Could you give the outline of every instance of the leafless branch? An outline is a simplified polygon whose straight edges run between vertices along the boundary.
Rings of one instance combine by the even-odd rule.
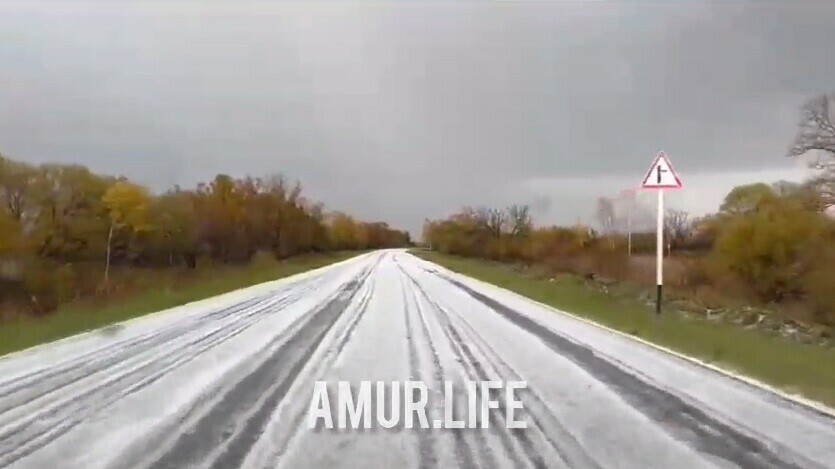
[[[511,236],[525,236],[532,230],[532,219],[531,219],[529,206],[525,205],[513,205],[507,209],[509,220]]]
[[[814,168],[822,170],[832,170],[835,166],[835,127],[832,123],[831,116],[831,101],[835,99],[835,95],[825,94],[816,97],[807,102],[801,109],[801,118],[797,135],[794,142],[789,149],[788,156],[793,157],[798,157],[816,149],[817,157],[809,164]]]

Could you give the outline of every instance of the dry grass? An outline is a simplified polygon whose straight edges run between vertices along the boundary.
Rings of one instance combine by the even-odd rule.
[[[628,276],[628,280],[641,285],[656,285],[656,256],[642,254],[640,255],[633,255],[630,259],[630,267]],[[685,257],[669,256],[664,258],[664,276],[665,284],[672,286],[686,286],[688,274],[688,262],[693,259]]]

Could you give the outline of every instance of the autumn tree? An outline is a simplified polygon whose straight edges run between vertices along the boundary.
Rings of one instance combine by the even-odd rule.
[[[109,281],[109,274],[111,263],[113,239],[116,232],[124,230],[131,236],[142,230],[147,228],[147,212],[151,202],[151,197],[147,189],[141,186],[122,180],[112,185],[101,198],[107,212],[109,223],[109,228],[107,240],[105,272],[104,277],[105,284]]]
[[[765,301],[780,301],[788,296],[796,296],[804,291],[803,279],[815,269],[814,251],[832,243],[835,239],[831,237],[831,222],[816,212],[804,210],[792,200],[782,200],[755,211],[743,213],[724,222],[711,256],[712,262],[720,274],[725,274]]]
[[[194,268],[199,249],[198,234],[198,223],[195,205],[195,195],[189,192],[176,189],[160,196],[153,200],[148,211],[148,217],[151,225],[147,240],[147,256],[153,260],[164,259],[164,263],[169,266],[173,266],[179,261],[185,262],[189,267]]]
[[[770,185],[763,183],[755,183],[734,187],[726,196],[720,207],[720,212],[729,215],[742,215],[754,212],[761,208],[766,204],[775,200],[777,196]]]
[[[198,235],[201,243],[207,247],[211,257],[225,263],[232,261],[244,261],[249,259],[254,250],[249,244],[246,234],[249,229],[244,194],[237,183],[231,176],[219,174],[208,184],[199,184],[196,192],[195,201],[198,223]]]
[[[0,155],[0,202],[8,215],[15,220],[21,220],[26,215],[32,215],[36,207],[37,201],[34,189],[36,172],[33,168],[23,163],[8,159]]]
[[[343,213],[335,213],[330,216],[329,225],[329,238],[331,246],[338,250],[351,249],[357,245],[357,227],[353,218]]]
[[[329,234],[328,214],[323,206],[304,197],[300,183],[291,183],[281,176],[235,178],[222,174],[192,189],[175,188],[160,195],[154,195],[147,189],[126,179],[99,175],[80,165],[49,164],[33,166],[0,156],[0,301],[7,301],[7,293],[29,302],[32,310],[49,311],[65,299],[94,293],[101,284],[87,281],[100,267],[104,270],[105,286],[114,281],[112,269],[122,261],[129,259],[132,267],[173,267],[184,264],[195,269],[199,258],[228,262],[248,261],[258,250],[270,252],[279,259],[306,252],[332,250],[332,238],[341,249],[359,249],[404,246],[409,245],[409,235],[382,222],[367,223],[345,215],[337,218],[336,231]]]
[[[5,212],[0,211],[0,258],[17,251],[22,244],[23,238],[19,221],[14,219],[14,217]]]
[[[35,212],[36,208],[34,195],[32,189],[34,170],[27,165],[4,158],[0,154],[0,279],[10,279],[19,278],[21,272],[20,257],[26,248],[24,229],[30,218]]]

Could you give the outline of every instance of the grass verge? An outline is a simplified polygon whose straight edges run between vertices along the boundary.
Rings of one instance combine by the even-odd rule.
[[[142,275],[142,285],[139,290],[127,296],[102,302],[82,301],[59,308],[56,312],[42,317],[20,316],[14,319],[0,322],[0,356],[40,344],[49,342],[112,324],[217,295],[241,288],[293,275],[341,261],[359,254],[358,252],[334,252],[336,253],[301,255],[280,261],[261,259],[244,266],[228,266],[199,269],[195,272],[173,271],[149,271]]]
[[[549,279],[538,279],[515,271],[507,265],[485,260],[456,257],[422,250],[413,250],[413,254],[454,271],[504,288],[538,301],[701,360],[758,380],[790,393],[797,394],[835,408],[835,349],[799,343],[779,336],[770,336],[759,331],[746,329],[735,325],[691,318],[669,313],[656,317],[651,309],[636,299],[617,298],[589,286],[576,276],[562,276],[552,283]]]

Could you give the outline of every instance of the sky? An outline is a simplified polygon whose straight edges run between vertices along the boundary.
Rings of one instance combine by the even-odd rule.
[[[801,180],[809,174],[803,163],[784,157],[795,134],[801,104],[816,94],[835,91],[835,61],[831,57],[835,4],[822,1],[702,1],[430,2],[318,2],[270,3],[223,0],[187,2],[0,0],[0,153],[27,162],[74,162],[104,173],[124,175],[160,191],[177,184],[188,187],[222,172],[233,176],[282,174],[301,181],[308,197],[367,220],[381,220],[418,234],[423,221],[448,215],[464,206],[530,205],[538,224],[593,222],[596,199],[638,185],[659,149],[666,151],[686,187],[670,195],[668,204],[696,215],[714,211],[731,187],[753,181]]]

